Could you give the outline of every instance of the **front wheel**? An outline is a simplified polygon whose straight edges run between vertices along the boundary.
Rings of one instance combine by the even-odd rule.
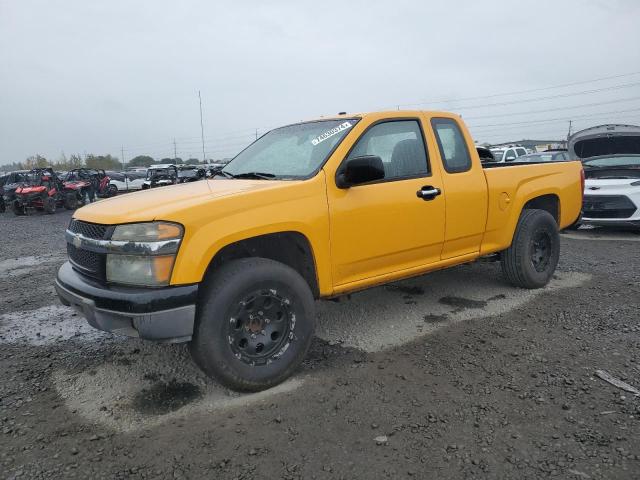
[[[202,287],[193,339],[190,345],[192,355],[195,361],[206,373],[232,389],[247,391],[259,391],[281,383],[293,373],[303,360],[313,336],[315,316],[313,295],[306,281],[293,269],[279,262],[262,258],[247,258],[229,262],[211,275]]]
[[[502,271],[509,282],[515,286],[529,289],[540,288],[547,284],[555,271],[559,259],[560,241],[557,224],[553,216],[546,211],[535,209],[529,209],[523,211],[518,222],[516,230],[511,246],[503,252],[501,257]]]
[[[55,198],[51,197],[47,197],[43,200],[43,204],[44,210],[47,214],[54,214],[56,211],[56,202]]]
[[[26,209],[24,205],[17,200],[14,200],[12,204],[12,208],[15,215],[17,216],[21,216],[26,215]]]
[[[118,193],[118,188],[117,186],[113,184],[109,184],[108,187],[107,192],[107,196],[109,197],[116,196]]]
[[[68,210],[75,210],[78,206],[78,195],[74,192],[70,192],[65,195],[64,204],[64,208]]]

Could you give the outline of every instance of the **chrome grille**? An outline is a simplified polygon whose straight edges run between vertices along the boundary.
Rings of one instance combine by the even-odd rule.
[[[72,219],[69,226],[69,231],[81,234],[86,237],[94,239],[104,239],[107,232],[108,226],[106,225],[90,223]]]

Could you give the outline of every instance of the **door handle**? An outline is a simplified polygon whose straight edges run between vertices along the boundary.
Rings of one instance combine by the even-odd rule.
[[[433,200],[437,196],[441,194],[441,189],[431,186],[424,186],[416,192],[417,196],[425,201]]]

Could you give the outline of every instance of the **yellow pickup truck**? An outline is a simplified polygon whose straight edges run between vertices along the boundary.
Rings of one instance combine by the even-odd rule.
[[[500,260],[508,282],[522,288],[543,288],[554,273],[559,257],[559,230],[574,223],[580,215],[584,179],[580,162],[532,164],[482,164],[470,135],[459,116],[445,112],[399,111],[337,116],[289,125],[270,131],[241,152],[213,179],[116,197],[78,209],[66,232],[69,261],[57,272],[56,289],[63,304],[76,306],[97,329],[153,340],[190,343],[193,358],[204,371],[235,390],[259,390],[275,385],[290,376],[305,356],[314,331],[314,302],[490,256]]]

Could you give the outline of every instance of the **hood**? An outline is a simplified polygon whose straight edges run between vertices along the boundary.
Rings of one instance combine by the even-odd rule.
[[[74,218],[89,222],[105,224],[112,224],[169,219],[177,212],[195,207],[219,198],[260,190],[277,188],[292,181],[276,181],[227,179],[217,179],[179,184],[122,195],[99,201],[81,208],[75,212]]]
[[[16,193],[18,194],[22,194],[37,193],[42,192],[46,190],[46,186],[22,186],[24,187],[20,187],[16,188]]]
[[[589,128],[575,133],[568,140],[568,149],[572,158],[586,159],[592,157],[601,156],[631,154],[640,154],[640,127],[631,125],[607,124]]]

